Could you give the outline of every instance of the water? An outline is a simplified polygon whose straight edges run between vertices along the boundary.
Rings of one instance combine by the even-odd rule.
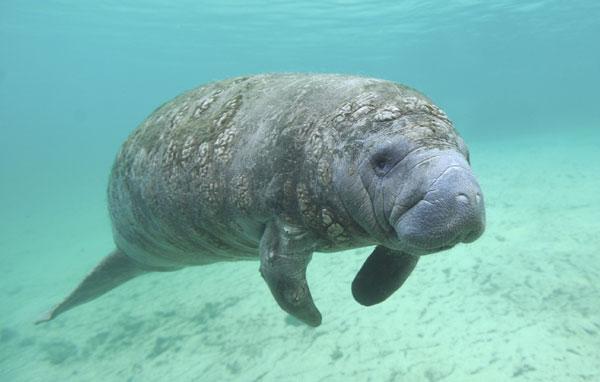
[[[183,380],[223,381],[321,380],[496,381],[600,381],[600,259],[600,196],[600,108],[597,101],[600,84],[600,5],[593,1],[371,1],[260,2],[56,1],[3,1],[0,8],[0,381],[101,380],[116,381]],[[316,330],[300,325],[277,309],[253,262],[224,264],[144,276],[41,327],[31,324],[44,310],[64,296],[113,246],[104,200],[109,167],[123,139],[155,107],[184,90],[211,81],[255,72],[348,72],[407,83],[432,97],[450,116],[469,145],[473,166],[486,195],[488,228],[481,240],[422,260],[403,288],[385,303],[366,309],[353,301],[349,285],[370,249],[315,255],[307,273],[313,295],[325,318]]]

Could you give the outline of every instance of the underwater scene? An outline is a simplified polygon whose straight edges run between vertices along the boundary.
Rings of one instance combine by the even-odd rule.
[[[0,381],[600,381],[600,1],[437,0],[201,1],[181,0],[17,1],[0,1]]]

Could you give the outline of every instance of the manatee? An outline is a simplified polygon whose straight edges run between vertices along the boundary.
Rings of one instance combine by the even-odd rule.
[[[421,256],[446,250],[459,243],[470,243],[482,235],[486,222],[483,195],[470,167],[469,151],[446,114],[424,95],[406,86],[379,79],[328,74],[264,74],[214,82],[186,92],[158,108],[128,137],[116,157],[108,184],[108,205],[116,248],[68,296],[37,322],[48,321],[78,305],[90,301],[132,278],[150,272],[161,272],[225,261],[260,260],[259,271],[282,310],[311,326],[319,326],[323,318],[314,303],[305,276],[313,252],[334,252],[359,247],[376,246],[352,282],[352,296],[365,307],[384,301],[404,283]]]

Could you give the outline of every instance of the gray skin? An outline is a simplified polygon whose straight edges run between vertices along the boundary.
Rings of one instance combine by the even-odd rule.
[[[458,243],[475,241],[484,231],[485,216],[482,192],[470,168],[468,150],[445,113],[419,92],[395,83],[377,79],[325,74],[268,74],[220,81],[191,90],[158,108],[129,137],[118,154],[110,178],[108,198],[116,248],[71,294],[39,321],[47,321],[70,308],[93,299],[137,275],[153,271],[169,271],[188,266],[260,258],[260,271],[278,304],[290,314],[312,326],[321,324],[321,315],[314,304],[306,280],[306,268],[314,251],[327,252],[377,245],[353,281],[352,291],[356,301],[367,306],[386,300],[406,280],[420,256],[448,249]]]

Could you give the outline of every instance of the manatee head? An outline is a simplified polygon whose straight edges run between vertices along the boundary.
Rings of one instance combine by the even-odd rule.
[[[423,255],[448,249],[461,242],[468,243],[474,241],[483,233],[485,225],[485,212],[482,191],[471,170],[468,149],[444,113],[428,100],[418,94],[411,97],[413,107],[407,107],[405,103],[385,107],[368,116],[369,120],[360,123],[343,143],[344,147],[335,172],[334,184],[348,214],[378,244],[413,255]]]

